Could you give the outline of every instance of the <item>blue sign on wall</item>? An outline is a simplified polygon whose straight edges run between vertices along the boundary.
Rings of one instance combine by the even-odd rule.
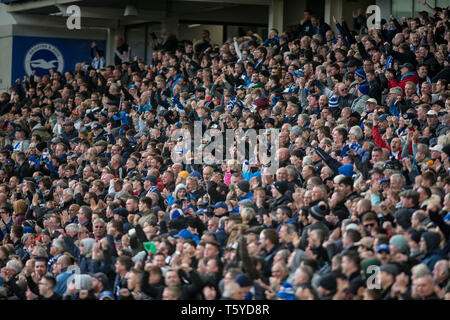
[[[13,39],[13,60],[11,80],[13,84],[17,78],[23,79],[24,75],[29,76],[34,69],[37,76],[42,76],[48,74],[50,69],[61,72],[73,71],[76,63],[85,61],[90,63],[91,59],[90,54],[91,41],[95,41],[100,49],[105,50],[107,41],[101,40],[68,39],[58,38],[51,38],[31,37],[15,36]]]

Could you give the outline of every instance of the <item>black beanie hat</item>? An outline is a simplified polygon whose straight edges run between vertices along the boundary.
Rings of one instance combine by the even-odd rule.
[[[332,292],[337,290],[337,282],[335,274],[329,273],[324,275],[319,279],[319,286],[320,286],[327,290]]]
[[[278,181],[274,182],[274,187],[282,194],[284,194],[288,189],[288,185],[287,181]]]
[[[316,205],[310,208],[310,215],[317,220],[322,221],[327,213],[327,209],[326,206],[322,205]]]
[[[241,180],[237,183],[237,187],[241,190],[246,193],[248,193],[250,189],[250,185],[248,181],[244,179],[242,180]]]
[[[405,231],[411,227],[411,219],[412,213],[406,208],[402,208],[398,210],[397,210],[395,214],[395,219],[398,225],[399,224]]]

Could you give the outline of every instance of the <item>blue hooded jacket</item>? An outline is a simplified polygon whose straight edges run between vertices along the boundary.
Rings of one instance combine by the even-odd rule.
[[[442,251],[439,247],[440,237],[439,233],[433,232],[423,232],[422,237],[426,243],[427,250],[424,257],[422,258],[421,263],[426,264],[430,271],[433,271],[435,265],[439,260],[446,259]]]

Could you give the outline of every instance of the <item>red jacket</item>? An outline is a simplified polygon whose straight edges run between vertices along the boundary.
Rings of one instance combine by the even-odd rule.
[[[394,87],[401,87],[403,91],[403,93],[402,97],[405,97],[405,86],[407,82],[412,81],[416,85],[419,83],[419,79],[416,72],[415,71],[412,75],[408,74],[398,82],[394,79],[391,79],[388,83],[388,88],[390,89]]]
[[[390,152],[391,150],[391,148],[387,142],[382,139],[378,126],[373,126],[373,133],[372,131],[373,139],[374,141],[376,146],[383,149],[384,148],[389,150]],[[402,158],[401,157],[402,150],[400,150],[400,151],[398,154],[397,160],[401,161]]]

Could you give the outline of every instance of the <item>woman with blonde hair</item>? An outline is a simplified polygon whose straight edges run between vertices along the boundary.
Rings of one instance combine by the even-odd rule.
[[[242,172],[241,168],[241,164],[236,160],[235,159],[231,159],[226,162],[227,171],[224,178],[224,182],[227,186],[228,185],[231,183],[231,177],[233,173],[240,173]]]
[[[25,220],[25,214],[27,210],[27,205],[25,201],[26,200],[20,199],[13,202],[13,216],[12,216],[14,224],[19,225],[21,225]]]

